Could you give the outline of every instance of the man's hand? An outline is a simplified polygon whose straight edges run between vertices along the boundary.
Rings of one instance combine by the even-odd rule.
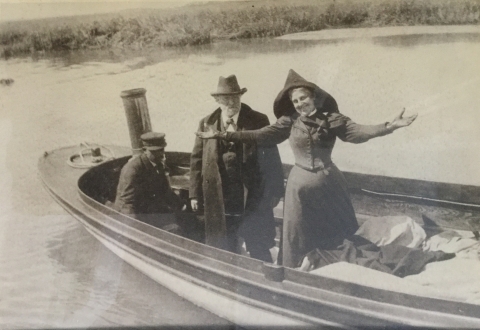
[[[191,205],[192,211],[196,212],[197,210],[198,212],[198,200],[194,198],[192,198],[190,202],[191,202]]]

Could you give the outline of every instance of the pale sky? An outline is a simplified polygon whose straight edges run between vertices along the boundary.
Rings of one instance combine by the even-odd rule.
[[[139,8],[164,8],[180,6],[193,2],[208,2],[201,0],[158,0],[154,1],[136,0],[127,1],[111,0],[101,0],[103,1],[88,0],[84,1],[80,0],[73,1],[69,0],[53,0],[48,1],[40,0],[0,0],[0,21],[5,21],[65,16],[105,13],[113,12],[121,10]],[[223,1],[221,0],[212,0],[215,1]]]

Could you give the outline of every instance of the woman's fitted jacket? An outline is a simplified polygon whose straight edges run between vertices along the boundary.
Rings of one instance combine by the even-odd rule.
[[[243,142],[256,141],[258,145],[278,144],[288,138],[295,157],[296,166],[292,169],[286,186],[282,250],[283,260],[283,265],[289,267],[298,267],[303,257],[313,249],[328,246],[333,246],[355,232],[358,228],[354,210],[348,194],[347,184],[341,173],[331,163],[331,154],[337,136],[346,142],[359,143],[364,142],[372,138],[390,133],[385,124],[377,125],[360,125],[355,123],[347,117],[337,113],[317,113],[309,117],[304,117],[297,114],[282,117],[274,124],[255,131],[248,131],[227,133],[226,139]]]
[[[247,142],[252,142],[256,141],[259,145],[267,145],[278,144],[289,138],[291,146],[294,153],[296,165],[307,170],[314,170],[325,166],[331,163],[331,153],[337,136],[344,142],[359,143],[365,142],[372,138],[385,135],[393,132],[386,127],[386,123],[375,125],[363,125],[357,124],[347,117],[339,113],[320,113],[318,112],[310,117],[301,116],[296,113],[291,116],[284,116],[279,118],[275,124],[253,131],[227,132],[226,139],[230,141]]]

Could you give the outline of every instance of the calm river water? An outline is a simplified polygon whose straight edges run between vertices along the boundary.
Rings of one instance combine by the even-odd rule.
[[[191,151],[197,121],[217,107],[209,93],[215,89],[219,75],[236,74],[241,86],[249,89],[241,100],[273,119],[272,106],[274,97],[283,86],[288,70],[292,68],[334,95],[342,112],[359,123],[372,124],[391,120],[404,106],[408,113],[419,112],[419,118],[411,127],[361,145],[337,144],[333,156],[338,166],[345,170],[403,177],[480,185],[480,60],[480,42],[463,37],[453,38],[415,36],[336,42],[270,40],[237,43],[229,42],[178,51],[123,53],[85,53],[38,60],[12,60],[0,62],[0,78],[12,78],[16,82],[10,86],[0,86],[0,294],[0,328],[113,326],[120,325],[183,325],[200,324],[229,325],[225,321],[181,299],[123,263],[94,239],[46,194],[37,178],[36,164],[43,151],[87,141],[107,144],[130,145],[120,92],[127,89],[142,87],[147,89],[147,99],[154,130],[166,132],[169,150]],[[292,156],[286,143],[280,146],[284,162],[292,162]]]

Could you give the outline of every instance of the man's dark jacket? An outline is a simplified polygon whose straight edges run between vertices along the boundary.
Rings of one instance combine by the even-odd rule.
[[[246,239],[267,240],[273,244],[275,233],[275,227],[272,210],[272,198],[279,198],[284,196],[284,179],[281,161],[277,147],[258,147],[255,143],[243,144],[242,160],[242,181],[248,192],[245,207],[244,223],[239,234]],[[226,223],[222,187],[222,180],[218,166],[219,156],[219,141],[215,139],[208,139],[204,140],[197,137],[191,156],[190,191],[189,197],[198,199],[199,203],[204,203],[205,226],[206,244],[220,248],[225,248]],[[253,110],[242,102],[237,123],[237,130],[255,130],[269,125],[268,116]],[[200,121],[198,131],[205,131],[205,124],[211,125],[217,129],[221,130],[221,109],[219,108]]]
[[[158,172],[153,166],[145,153],[139,156],[135,156],[128,162],[124,166],[121,171],[115,203],[115,207],[119,212],[130,215],[142,221],[149,223],[154,224],[159,213],[171,213],[181,207],[182,203],[180,199],[172,190],[166,175],[165,169],[161,163],[157,166]]]

